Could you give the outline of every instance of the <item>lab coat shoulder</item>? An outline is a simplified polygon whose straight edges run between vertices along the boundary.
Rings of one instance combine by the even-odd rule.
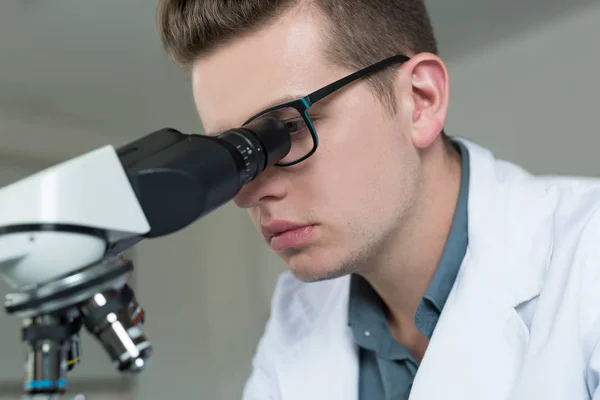
[[[343,277],[324,281],[307,283],[297,279],[288,270],[279,276],[272,299],[270,320],[268,324],[267,332],[275,343],[288,349],[305,340],[314,333],[315,329],[326,329],[328,319],[332,311],[339,306],[340,297],[344,295],[348,285],[349,277]],[[272,332],[268,332],[269,326]]]
[[[600,180],[596,178],[589,178],[565,176],[537,176],[532,179],[530,186],[542,186],[549,197],[554,199],[551,216],[552,224],[549,259],[545,266],[539,297],[540,310],[532,316],[534,324],[538,321],[537,327],[542,326],[543,319],[548,321],[544,329],[562,333],[543,334],[548,337],[561,336],[566,340],[561,347],[566,348],[574,347],[573,351],[581,362],[580,367],[585,375],[587,394],[594,400],[600,399],[600,289]],[[539,330],[536,334],[535,325],[531,331],[531,342],[541,336]],[[569,310],[573,317],[568,319],[560,316],[567,313],[561,310]],[[548,233],[541,233],[537,236],[542,236]]]
[[[600,186],[596,179],[562,178],[549,178],[553,183],[551,187],[560,191],[559,199],[554,215],[554,223],[552,253],[545,276],[544,287],[540,297],[545,295],[547,304],[550,297],[556,298],[553,308],[556,321],[547,327],[563,334],[568,341],[562,347],[576,346],[576,353],[581,361],[580,367],[585,376],[586,395],[595,400],[600,399],[600,216]],[[568,324],[561,323],[561,309],[571,309],[574,315]],[[540,321],[544,313],[538,312]]]
[[[600,316],[600,186],[595,182],[573,181],[567,186],[562,188],[560,199],[554,215],[554,230],[552,259],[549,265],[550,272],[552,268],[568,268],[568,279],[576,279],[579,283],[579,299],[582,319],[580,328],[583,335],[588,332],[597,331],[596,335],[600,334],[597,328],[600,328],[597,320]],[[595,329],[590,324],[598,325]]]
[[[579,266],[579,270],[575,272],[573,279],[576,279],[580,286],[580,294],[578,300],[578,320],[580,333],[579,338],[581,345],[586,375],[586,386],[591,399],[600,400],[600,213],[597,206],[586,223],[577,246],[579,250],[576,255],[578,262],[574,260],[574,264]]]
[[[600,399],[600,392],[598,388],[600,384],[600,224],[600,189],[596,180],[571,179],[562,189],[561,200],[555,214],[555,228],[553,260],[549,267],[548,276],[563,276],[562,282],[565,287],[575,287],[573,300],[576,304],[577,314],[576,319],[578,335],[576,339],[580,344],[586,372],[588,390],[594,399]],[[568,268],[568,274],[560,275],[560,268]],[[571,300],[565,297],[564,302]]]
[[[507,193],[504,213],[505,223],[505,232],[513,232],[517,237],[520,231],[527,229],[534,231],[533,239],[549,238],[538,242],[525,243],[529,252],[535,252],[537,248],[547,249],[540,243],[548,243],[548,262],[537,264],[546,268],[542,271],[537,271],[544,279],[532,279],[523,271],[524,282],[540,281],[540,291],[558,297],[566,292],[555,289],[554,285],[562,283],[571,286],[575,280],[578,286],[577,308],[581,311],[578,322],[582,338],[596,342],[600,337],[600,178],[569,176],[543,176],[521,173],[520,167],[497,160],[498,170],[512,171],[512,178],[500,185],[502,192]],[[542,212],[533,209],[546,207],[548,211]],[[540,221],[549,219],[552,223],[541,223]],[[537,212],[540,216],[537,222],[534,217]],[[507,239],[506,244],[510,245],[511,241]],[[587,342],[585,348],[590,348]]]
[[[345,277],[325,281],[309,283],[298,280],[287,270],[281,274],[277,280],[271,302],[270,315],[252,361],[252,372],[244,387],[243,400],[273,400],[282,398],[280,383],[286,379],[281,374],[290,370],[294,361],[312,348],[310,341],[316,338],[323,338],[329,328],[338,329],[340,321],[331,318],[331,314],[340,315],[339,309],[342,305],[345,292],[348,288],[349,278]],[[319,336],[319,330],[324,334]]]

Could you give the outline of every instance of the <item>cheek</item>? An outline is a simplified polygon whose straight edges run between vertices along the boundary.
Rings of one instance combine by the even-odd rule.
[[[400,124],[394,122],[378,114],[377,110],[358,111],[344,121],[336,121],[322,136],[322,147],[317,160],[321,176],[319,180],[320,201],[327,210],[325,217],[341,229],[349,230],[350,234],[363,236],[372,234],[386,224],[391,224],[401,211],[407,207],[412,195],[418,160]]]
[[[404,161],[408,162],[407,155],[411,150],[410,143],[407,139],[406,131],[401,125],[380,114],[378,109],[367,109],[362,111],[358,110],[347,117],[331,123],[322,139],[322,161],[328,164],[327,170],[329,175],[333,178],[333,185],[337,182],[344,183],[347,190],[357,194],[375,190],[380,191],[386,190],[394,176],[402,176],[402,165]],[[361,182],[364,186],[360,189],[352,182]]]

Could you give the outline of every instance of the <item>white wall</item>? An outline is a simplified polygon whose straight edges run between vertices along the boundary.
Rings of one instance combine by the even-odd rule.
[[[600,175],[600,131],[598,121],[600,112],[600,2],[562,20],[554,20],[533,32],[491,48],[449,65],[451,80],[451,105],[447,127],[448,134],[466,137],[493,149],[498,156],[521,164],[534,172],[596,175]]]

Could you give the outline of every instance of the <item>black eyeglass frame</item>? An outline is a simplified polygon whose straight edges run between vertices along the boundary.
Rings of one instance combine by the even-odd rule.
[[[391,65],[399,63],[401,64],[410,60],[410,57],[403,55],[395,55],[364,68],[323,87],[303,97],[279,104],[271,107],[256,114],[246,121],[244,125],[266,114],[282,108],[295,108],[303,118],[309,130],[313,140],[313,147],[310,152],[297,160],[290,162],[279,162],[274,165],[285,167],[297,164],[307,159],[317,150],[319,141],[318,136],[307,111],[315,103],[319,101],[352,82],[384,69]]]

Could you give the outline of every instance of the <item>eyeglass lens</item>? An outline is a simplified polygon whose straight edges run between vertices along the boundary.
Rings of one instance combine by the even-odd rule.
[[[265,114],[261,115],[261,117],[271,117],[279,120],[285,123],[290,129],[292,144],[289,153],[279,162],[286,163],[294,162],[304,157],[312,151],[314,145],[314,141],[305,119],[298,110],[292,107],[285,107],[283,108],[277,109]]]

